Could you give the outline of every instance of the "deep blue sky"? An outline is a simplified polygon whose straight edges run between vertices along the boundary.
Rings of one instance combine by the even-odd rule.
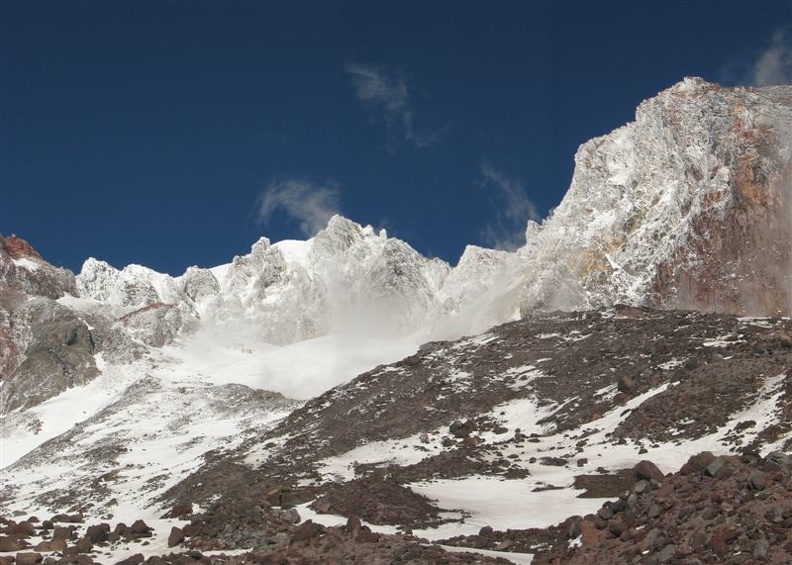
[[[213,266],[245,252],[258,237],[301,238],[334,209],[359,222],[384,227],[425,254],[455,262],[467,243],[490,245],[516,241],[529,215],[542,217],[561,200],[571,180],[574,151],[583,142],[631,121],[637,104],[690,74],[726,84],[751,84],[757,62],[772,49],[785,58],[792,25],[792,1],[422,2],[59,1],[0,0],[0,232],[27,238],[49,261],[78,271],[84,259],[94,255],[118,267],[133,262],[178,275],[189,265]]]

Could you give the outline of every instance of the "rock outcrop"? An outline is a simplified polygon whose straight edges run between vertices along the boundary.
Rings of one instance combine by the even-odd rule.
[[[53,266],[42,259],[38,252],[27,242],[15,235],[7,236],[0,235],[0,281],[10,288],[26,294],[56,299],[68,294],[73,296],[77,295],[74,274],[69,270]]]
[[[42,298],[16,302],[5,306],[3,315],[14,321],[15,327],[23,328],[18,339],[9,339],[9,348],[16,351],[16,355],[7,359],[2,377],[3,385],[0,389],[0,405],[5,413],[21,408],[28,408],[56,395],[71,387],[85,384],[99,374],[94,357],[95,345],[88,326],[70,309],[52,300]]]
[[[87,382],[98,374],[94,358],[95,346],[87,325],[73,310],[55,301],[63,296],[76,295],[75,277],[70,271],[50,265],[25,241],[13,235],[6,237],[0,235],[0,379],[0,405],[4,414],[17,409],[33,406],[61,392],[67,388]]]
[[[583,309],[618,303],[758,315],[792,314],[792,138],[792,87],[726,88],[695,78],[688,78],[640,105],[634,122],[582,145],[576,155],[573,182],[561,204],[539,230],[531,229],[521,285],[521,306],[525,315],[537,309]]]

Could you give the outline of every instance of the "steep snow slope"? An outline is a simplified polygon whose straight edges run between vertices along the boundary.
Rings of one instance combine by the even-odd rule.
[[[150,508],[156,496],[200,465],[206,451],[236,445],[246,437],[259,434],[296,405],[277,394],[252,389],[241,384],[214,384],[207,375],[184,372],[162,355],[122,367],[104,365],[102,375],[86,387],[71,390],[28,411],[7,416],[3,425],[4,496],[12,495],[18,504],[35,508],[37,512],[55,507],[74,508],[96,517],[130,516],[139,514],[154,518],[163,512]]]

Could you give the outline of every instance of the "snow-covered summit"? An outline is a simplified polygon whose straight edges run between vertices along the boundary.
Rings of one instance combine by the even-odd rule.
[[[210,269],[191,267],[181,277],[171,277],[137,265],[131,265],[119,270],[102,261],[88,259],[76,279],[80,296],[133,310],[160,303],[175,305],[209,325],[242,327],[270,343],[283,344],[319,336],[340,329],[366,328],[410,333],[424,326],[435,316],[437,294],[451,268],[441,260],[425,258],[403,241],[388,237],[384,229],[377,232],[370,226],[363,226],[340,216],[330,218],[326,228],[307,241],[284,241],[273,244],[265,236],[253,244],[248,254],[235,257],[230,263]]]

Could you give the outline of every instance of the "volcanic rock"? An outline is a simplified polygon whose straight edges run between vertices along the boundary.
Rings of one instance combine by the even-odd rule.
[[[39,553],[33,552],[24,552],[20,553],[16,553],[15,560],[16,565],[35,565],[43,561],[43,555]]]
[[[184,533],[182,529],[174,526],[172,528],[167,541],[169,547],[173,547],[181,543],[185,538]]]

